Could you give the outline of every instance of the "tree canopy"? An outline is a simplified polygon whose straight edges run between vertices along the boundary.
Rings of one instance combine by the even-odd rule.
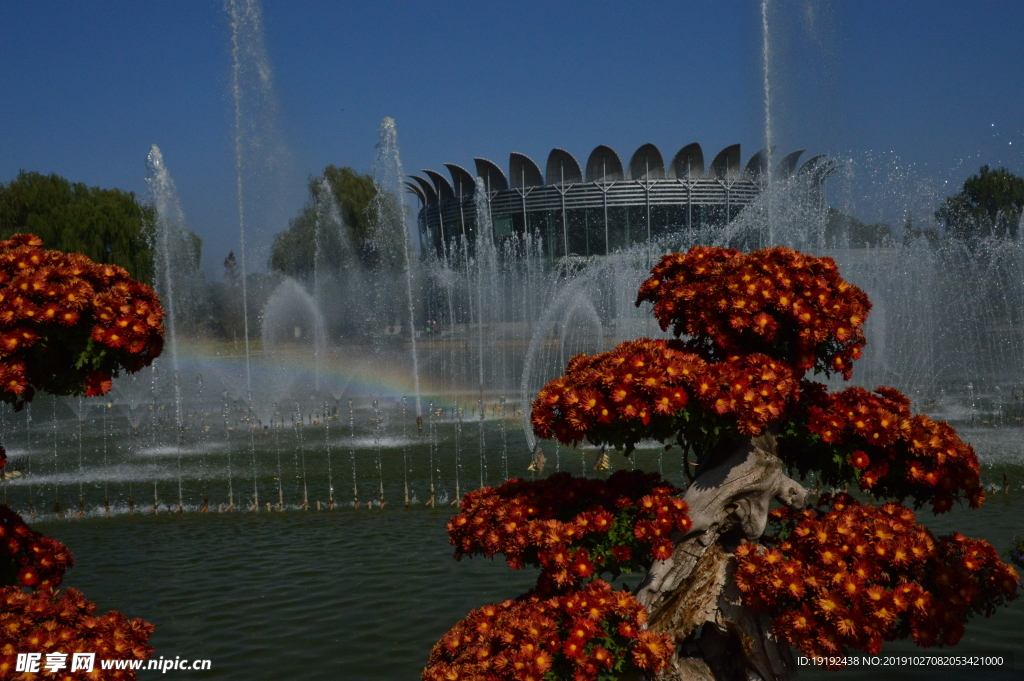
[[[978,172],[966,179],[960,192],[944,200],[935,214],[936,219],[943,224],[950,235],[967,240],[985,237],[1003,237],[1016,238],[1024,204],[1024,179],[1003,168],[994,171],[987,165],[983,165]]]
[[[377,192],[371,175],[360,173],[351,168],[328,165],[320,176],[312,176],[309,181],[309,199],[296,218],[291,220],[287,229],[274,236],[269,265],[271,269],[300,279],[311,276],[315,268],[318,220],[328,228],[321,228],[319,239],[321,263],[332,269],[337,269],[342,263],[347,251],[351,251],[364,265],[374,260],[374,237],[376,230],[376,220],[371,206]]]
[[[62,251],[83,254],[94,262],[122,266],[135,279],[149,283],[153,281],[153,259],[150,244],[156,217],[153,207],[139,202],[134,192],[86,186],[82,183],[73,183],[57,175],[23,171],[11,182],[0,185],[0,239],[7,239],[15,234],[28,233],[37,235],[50,246]],[[196,237],[197,252],[201,244]]]
[[[892,229],[888,224],[879,222],[868,224],[863,222],[852,216],[830,207],[827,212],[827,219],[825,231],[827,244],[838,246],[848,246],[852,248],[880,247],[892,237]]]

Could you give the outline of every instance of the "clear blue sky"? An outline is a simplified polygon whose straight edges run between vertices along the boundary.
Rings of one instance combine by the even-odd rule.
[[[668,158],[687,142],[699,141],[710,155],[729,143],[742,142],[744,159],[764,144],[761,13],[756,2],[289,2],[265,0],[263,7],[266,44],[277,96],[285,185],[274,197],[277,217],[252,224],[264,243],[305,202],[304,180],[330,163],[370,170],[379,121],[386,115],[396,118],[406,172],[453,162],[472,169],[472,156],[485,156],[506,167],[509,151],[525,152],[542,166],[552,146],[567,148],[583,163],[594,145],[609,144],[626,160],[642,143],[655,142]],[[21,169],[55,173],[89,184],[144,192],[145,157],[151,143],[161,146],[191,226],[204,240],[204,269],[213,276],[228,250],[237,247],[229,29],[222,3],[210,1],[76,3],[8,0],[0,11],[0,181],[8,181]],[[774,137],[782,152],[798,147],[857,158],[892,155],[917,175],[952,188],[984,162],[1024,173],[1024,4],[1017,2],[793,2],[776,2],[770,11]]]

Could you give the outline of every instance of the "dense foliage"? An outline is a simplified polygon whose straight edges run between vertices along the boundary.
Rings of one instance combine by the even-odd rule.
[[[988,237],[1018,238],[1019,225],[1024,205],[1024,179],[1003,168],[994,170],[986,164],[975,174],[966,179],[959,193],[945,199],[935,214],[936,219],[945,226],[947,233],[967,241]]]
[[[350,252],[363,264],[372,264],[375,256],[373,242],[376,231],[376,219],[371,208],[377,193],[372,176],[359,173],[351,168],[328,165],[321,176],[313,177],[309,180],[309,200],[297,217],[289,221],[289,228],[275,235],[269,262],[270,270],[300,279],[312,277],[318,258],[322,267],[336,272],[344,263],[345,256]]]
[[[138,201],[134,193],[113,189],[103,189],[70,182],[59,176],[22,171],[14,180],[0,186],[0,239],[8,239],[19,233],[34,233],[53,247],[68,253],[81,253],[95,262],[118,265],[128,271],[133,279],[148,283],[153,279],[153,256],[150,246],[156,218],[153,208]]]

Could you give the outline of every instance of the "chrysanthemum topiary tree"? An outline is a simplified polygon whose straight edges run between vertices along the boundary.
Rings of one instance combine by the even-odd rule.
[[[0,242],[0,398],[20,410],[40,390],[53,395],[103,395],[110,390],[112,377],[123,371],[134,372],[148,365],[161,353],[164,328],[162,306],[151,288],[131,279],[122,267],[94,263],[83,255],[43,249],[43,242],[33,235],[18,235]],[[0,679],[23,677],[16,669],[17,653],[65,653],[92,652],[100,659],[146,659],[153,650],[146,644],[153,627],[139,619],[130,620],[116,610],[96,617],[96,607],[75,589],[57,589],[74,560],[66,546],[31,529],[18,514],[0,504]],[[60,673],[61,678],[105,678],[115,672],[100,672],[98,661],[94,673],[70,672],[70,664]],[[116,678],[135,679],[134,671],[117,671]],[[5,471],[6,453],[0,445],[0,475]]]
[[[513,569],[529,564],[542,568],[534,593],[474,612],[435,646],[424,679],[618,679],[638,672],[661,679],[787,679],[796,675],[788,643],[809,655],[836,655],[851,649],[877,653],[885,641],[912,637],[920,646],[956,645],[973,613],[988,614],[1017,595],[1017,576],[989,544],[960,534],[935,538],[903,503],[942,514],[961,501],[977,509],[984,501],[976,455],[947,424],[910,413],[909,400],[893,388],[829,390],[806,374],[840,375],[848,380],[866,342],[862,329],[871,308],[865,292],[841,279],[833,261],[778,247],[745,254],[728,248],[695,247],[685,254],[665,255],[640,288],[637,304],[650,303],[663,330],[671,329],[675,339],[626,341],[607,353],[573,356],[563,376],[546,384],[533,404],[532,423],[538,437],[620,448],[629,456],[638,440],[658,440],[679,450],[689,477],[685,492],[639,473],[618,473],[603,481],[555,476],[535,483],[515,481],[469,494],[448,529],[458,555],[503,553]],[[647,568],[642,583],[631,593],[613,591],[598,575]],[[808,509],[809,492],[790,475],[800,473],[826,488],[857,488],[865,504],[846,493],[821,495]]]

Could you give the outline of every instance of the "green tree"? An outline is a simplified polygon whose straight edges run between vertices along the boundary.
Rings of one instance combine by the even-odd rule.
[[[309,278],[315,270],[318,221],[321,226],[319,238],[321,264],[332,270],[338,270],[349,250],[365,265],[373,265],[376,259],[374,244],[376,221],[371,205],[377,193],[371,175],[359,173],[351,168],[328,165],[321,176],[311,177],[309,181],[309,199],[297,217],[289,221],[289,228],[275,235],[269,265],[272,270],[298,278]]]
[[[884,244],[893,237],[890,225],[883,223],[877,223],[867,224],[850,215],[844,213],[834,208],[829,208],[827,213],[826,236],[828,243],[835,246],[857,248],[876,247]]]
[[[17,233],[31,233],[40,237],[48,248],[82,253],[96,262],[115,264],[125,268],[133,278],[151,284],[153,279],[153,260],[150,243],[155,223],[155,210],[150,206],[139,202],[133,192],[87,186],[82,183],[73,183],[55,174],[46,175],[21,171],[15,179],[6,184],[0,184],[0,238],[5,239]],[[198,255],[201,243],[196,236],[194,243]]]
[[[987,165],[983,165],[978,172],[966,179],[960,192],[944,200],[935,214],[936,219],[944,225],[948,234],[969,241],[991,236],[1016,238],[1024,204],[1024,178],[1015,175],[1004,168],[993,170]]]

